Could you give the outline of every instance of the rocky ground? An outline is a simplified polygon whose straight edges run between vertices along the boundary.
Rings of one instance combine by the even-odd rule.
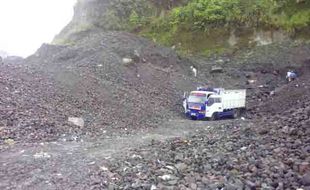
[[[309,109],[310,105],[309,72],[309,62],[304,60],[304,65],[295,67],[287,65],[283,68],[275,66],[271,66],[250,71],[246,71],[247,78],[256,80],[255,84],[248,84],[247,88],[251,91],[248,116],[254,119],[244,126],[239,122],[231,122],[212,131],[201,130],[196,135],[185,138],[178,138],[164,142],[155,142],[150,146],[132,150],[127,156],[122,159],[112,160],[109,166],[93,176],[100,176],[94,187],[107,188],[116,187],[122,189],[296,189],[300,188],[305,189],[310,188],[309,179],[310,162],[309,139]],[[289,68],[295,68],[302,76],[297,80],[289,84],[281,79],[284,71]]]
[[[161,47],[147,40],[122,32],[91,32],[79,36],[78,43],[67,46],[44,45],[32,56],[23,61],[0,64],[0,139],[1,189],[245,189],[310,189],[310,146],[309,121],[310,93],[309,44],[297,42],[266,46],[225,56],[208,59],[198,58],[187,59],[180,57],[170,49]],[[248,109],[245,118],[237,120],[226,120],[214,122],[202,121],[195,122],[184,119],[181,113],[181,101],[183,92],[191,90],[197,86],[206,84],[228,88],[247,88]],[[298,79],[288,84],[285,80],[285,72],[290,68],[296,69],[300,75]],[[189,68],[194,64],[198,69],[198,77],[194,78]],[[83,121],[79,126],[69,121],[70,116]],[[221,67],[220,72],[211,72],[213,66]]]
[[[124,157],[112,160],[103,171],[98,172],[93,176],[101,176],[93,187],[102,188],[108,188],[115,187],[121,189],[245,189],[310,189],[310,127],[310,81],[309,72],[310,66],[307,62],[303,68],[304,76],[293,82],[284,86],[273,96],[267,99],[265,103],[251,111],[255,119],[246,122],[238,121],[231,121],[210,130],[200,130],[197,134],[183,138],[176,138],[164,142],[154,141],[151,145],[132,150]]]

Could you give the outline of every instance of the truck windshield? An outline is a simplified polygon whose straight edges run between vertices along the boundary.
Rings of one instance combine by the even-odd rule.
[[[200,96],[194,96],[192,95],[188,97],[188,102],[195,103],[205,103],[206,101],[206,97]]]

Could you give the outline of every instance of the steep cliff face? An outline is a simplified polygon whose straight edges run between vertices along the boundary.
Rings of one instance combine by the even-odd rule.
[[[76,34],[87,31],[99,29],[100,30],[125,30],[129,27],[127,22],[128,18],[133,10],[137,11],[141,14],[151,14],[151,6],[149,1],[143,0],[83,0],[79,0],[75,6],[74,16],[71,22],[68,26],[64,28],[62,32],[55,38],[54,43],[66,44],[70,38]]]
[[[59,44],[63,44],[67,43],[70,36],[80,32],[95,28],[95,24],[97,20],[99,20],[100,17],[106,13],[110,5],[111,0],[78,0],[77,4],[75,5],[74,12],[74,16],[71,22],[55,37],[54,42],[55,43]]]
[[[166,11],[170,10],[174,7],[185,4],[190,0],[122,0],[79,0],[75,6],[74,16],[71,22],[62,30],[60,34],[55,37],[54,43],[59,44],[67,44],[71,42],[73,36],[82,32],[93,30],[103,30],[132,31],[136,27],[135,24],[129,22],[131,18],[136,14],[146,19],[153,17],[159,17],[164,15]]]

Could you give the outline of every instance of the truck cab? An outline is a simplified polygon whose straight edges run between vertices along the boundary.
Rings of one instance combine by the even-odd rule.
[[[200,120],[206,118],[213,120],[223,117],[228,116],[237,117],[240,109],[245,108],[245,104],[246,90],[225,90],[220,88],[216,89],[209,88],[205,89],[198,88],[197,91],[192,91],[189,95],[186,100],[186,107],[185,111],[187,116],[194,120]]]
[[[194,120],[198,119],[202,119],[206,117],[206,111],[208,100],[208,99],[212,94],[216,94],[215,93],[214,91],[206,91],[198,90],[196,91],[192,91],[189,95],[187,99],[187,104],[186,115],[188,116]]]

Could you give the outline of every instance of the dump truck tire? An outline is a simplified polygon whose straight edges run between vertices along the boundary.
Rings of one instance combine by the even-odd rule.
[[[214,121],[218,119],[218,115],[215,111],[215,113],[213,113],[210,119],[212,121]]]

